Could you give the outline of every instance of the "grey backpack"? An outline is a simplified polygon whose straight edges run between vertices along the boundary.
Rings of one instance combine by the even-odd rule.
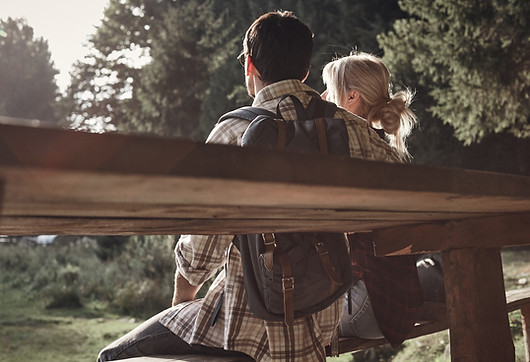
[[[309,315],[324,309],[343,296],[352,284],[351,260],[348,252],[347,239],[343,233],[327,233],[302,232],[298,233],[274,233],[237,235],[233,242],[241,253],[245,289],[248,305],[257,317],[267,320],[283,320],[287,325],[291,325],[294,319]],[[319,152],[323,154],[349,155],[348,137],[344,120],[335,118],[336,105],[315,97],[305,109],[296,97],[288,94],[279,101],[276,114],[260,108],[244,107],[228,113],[220,118],[219,123],[228,118],[242,118],[251,122],[243,136],[242,146],[280,149],[290,149],[305,152]],[[280,112],[280,103],[290,97],[294,104],[297,115],[297,121],[284,120]]]

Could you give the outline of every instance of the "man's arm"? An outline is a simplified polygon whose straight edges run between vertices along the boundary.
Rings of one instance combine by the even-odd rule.
[[[181,275],[177,269],[175,276],[175,282],[173,298],[172,303],[172,307],[182,302],[190,301],[194,299],[201,286],[202,285],[196,286],[192,285]]]

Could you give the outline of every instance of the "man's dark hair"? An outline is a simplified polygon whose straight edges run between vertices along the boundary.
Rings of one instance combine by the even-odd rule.
[[[268,84],[288,79],[296,79],[303,80],[307,74],[310,66],[313,44],[313,35],[309,28],[299,20],[292,12],[286,11],[268,12],[256,19],[246,32],[243,42],[243,56],[249,56],[260,75],[261,82]]]

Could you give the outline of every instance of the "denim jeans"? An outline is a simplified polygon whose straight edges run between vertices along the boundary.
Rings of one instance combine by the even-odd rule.
[[[159,318],[167,311],[163,311],[143,323],[122,337],[110,344],[101,351],[98,357],[98,362],[111,361],[119,359],[153,355],[173,355],[196,354],[205,354],[231,356],[247,357],[249,362],[254,360],[242,352],[232,351],[228,351],[221,348],[210,347],[198,345],[190,345],[184,341],[160,323]]]
[[[339,327],[339,336],[351,337],[354,336],[367,339],[376,339],[384,337],[377,323],[364,282],[360,280],[351,287],[350,292],[346,294],[346,300],[343,313]],[[352,314],[348,314],[348,299],[351,295]]]

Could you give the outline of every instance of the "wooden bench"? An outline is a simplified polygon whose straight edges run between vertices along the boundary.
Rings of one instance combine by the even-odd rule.
[[[507,315],[500,250],[505,247],[530,244],[530,177],[468,170],[386,163],[337,157],[199,143],[185,140],[111,134],[98,134],[7,125],[0,124],[0,235],[125,235],[226,234],[305,231],[351,232],[372,230],[376,256],[401,255],[440,251],[443,258],[452,361],[471,362],[516,360]]]
[[[448,329],[446,307],[445,303],[425,302],[420,316],[421,320],[416,325],[407,338],[411,339],[442,331]],[[526,361],[530,361],[530,288],[507,291],[506,296],[507,313],[509,313],[517,310],[521,310],[523,328],[523,336],[525,343]],[[210,362],[236,362],[248,361],[252,359],[243,359],[236,357],[227,357],[196,355],[184,355],[180,356],[149,356],[125,359],[128,362],[185,362],[183,361],[196,362],[206,360]],[[387,344],[386,340],[382,339],[369,340],[355,337],[343,338],[339,341],[338,350],[338,354],[333,354],[328,346],[326,351],[328,356],[335,356],[345,353],[351,353]]]
[[[425,302],[421,314],[421,319],[416,325],[407,338],[411,339],[442,331],[448,329],[448,325],[446,307],[444,303]],[[506,297],[507,312],[509,313],[520,309],[523,327],[523,336],[525,343],[526,361],[530,361],[530,288],[525,288],[508,291]],[[343,338],[339,341],[338,352],[339,354],[358,351],[387,344],[386,340],[382,339],[370,340],[354,337],[349,338]],[[327,356],[333,356],[328,345],[327,352]]]

